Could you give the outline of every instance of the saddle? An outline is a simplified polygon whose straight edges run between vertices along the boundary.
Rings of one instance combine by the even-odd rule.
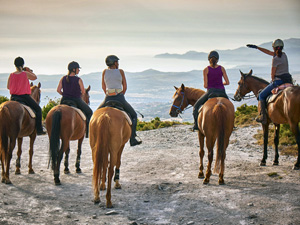
[[[130,116],[124,109],[124,107],[122,103],[118,101],[114,100],[109,100],[111,101],[106,102],[103,107],[111,107],[121,111],[125,116],[125,117],[131,127],[132,124],[132,120]]]
[[[278,97],[280,96],[285,88],[293,86],[293,85],[289,83],[285,83],[277,87],[272,90],[272,94],[267,97],[266,102],[268,104],[274,102],[277,98]]]
[[[67,105],[73,108],[81,117],[84,121],[86,121],[86,117],[84,113],[78,108],[76,107],[78,107],[75,101],[69,100],[65,100],[60,103],[62,105]]]

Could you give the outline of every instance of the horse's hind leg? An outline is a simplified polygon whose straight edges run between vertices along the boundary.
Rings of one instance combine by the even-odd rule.
[[[208,163],[206,172],[204,182],[203,180],[203,184],[207,184],[209,183],[211,174],[212,174],[211,169],[213,158],[213,149],[215,141],[216,140],[207,140],[210,139],[206,137],[206,144],[208,151]]]
[[[34,174],[35,173],[32,167],[32,166],[33,150],[35,138],[36,138],[36,132],[33,132],[35,133],[31,135],[30,138],[30,142],[29,157],[29,163],[28,167],[29,169],[28,173],[30,174]]]
[[[200,164],[198,178],[204,178],[204,177],[203,168],[204,170],[203,163],[203,158],[205,153],[204,150],[204,135],[198,131],[198,135],[200,146],[199,156],[200,158]]]
[[[16,168],[15,173],[16,175],[21,174],[20,167],[21,169],[21,161],[22,147],[22,143],[23,139],[22,138],[18,138],[17,140],[18,146],[17,156],[16,163]]]
[[[280,124],[275,124],[274,142],[275,148],[275,156],[274,160],[273,165],[279,165],[279,160],[278,162],[279,156],[278,150],[279,138]]]
[[[8,151],[6,155],[5,162],[6,160],[6,168],[4,177],[5,181],[4,180],[5,184],[11,184],[11,182],[9,178],[9,172],[10,164],[12,156],[12,153],[16,143],[16,139],[14,138],[10,138],[10,143]]]
[[[108,183],[107,187],[106,200],[106,207],[108,208],[112,208],[113,206],[112,207],[111,196],[111,189],[112,177],[114,173],[114,169],[113,171],[114,165],[110,163],[110,166],[108,172]]]
[[[5,160],[4,155],[3,153],[0,153],[1,161],[2,170],[1,177],[1,182],[4,183],[5,183],[5,168],[4,164]]]
[[[118,153],[116,166],[114,178],[115,184],[115,189],[121,189],[121,186],[119,182],[120,176],[120,170],[121,160],[121,156],[123,149],[125,145],[122,145]]]
[[[68,148],[65,153],[64,166],[65,166],[64,171],[65,174],[69,174],[70,172],[68,166],[69,168],[69,160],[68,162],[69,158],[70,148]]]
[[[300,133],[298,125],[298,123],[293,123],[295,124],[290,124],[291,129],[295,136],[297,145],[298,147],[298,154],[297,161],[294,166],[293,169],[295,170],[299,170],[300,168]]]
[[[78,144],[77,155],[75,167],[76,167],[76,173],[81,173],[80,164],[80,160],[81,154],[82,144],[84,137],[82,137],[82,138],[78,140]]]

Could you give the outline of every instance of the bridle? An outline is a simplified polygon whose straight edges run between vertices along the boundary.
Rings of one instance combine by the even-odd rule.
[[[240,89],[242,88],[240,87],[244,86],[246,89],[247,87],[245,83],[244,81],[242,85],[239,84],[239,87],[238,87],[236,96],[240,99],[242,100],[246,100],[254,98],[256,98],[256,95],[255,94],[251,94],[242,96],[241,93]],[[235,101],[237,100],[230,98]],[[245,76],[244,79],[245,81]]]
[[[179,92],[182,94],[182,98],[181,102],[179,106],[177,106],[173,104],[172,106],[175,108],[176,108],[176,112],[179,114],[181,114],[187,109],[193,106],[188,107],[184,109],[182,109],[182,108],[184,101],[185,97],[185,93],[183,92]],[[177,93],[176,94],[177,96]]]

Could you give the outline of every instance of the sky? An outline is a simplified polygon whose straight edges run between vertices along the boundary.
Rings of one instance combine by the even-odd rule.
[[[81,74],[100,71],[106,67],[104,62],[106,55],[115,54],[120,58],[120,67],[126,71],[135,72],[151,68],[172,71],[196,69],[198,65],[194,62],[184,62],[180,63],[164,62],[152,59],[154,55],[164,53],[184,53],[191,50],[206,52],[216,49],[234,49],[245,45],[249,43],[260,44],[278,39],[300,38],[300,0],[217,0],[211,1],[201,0],[70,0],[0,0],[0,73],[9,73],[15,70],[13,63],[16,56],[23,56],[26,65],[33,69],[36,74],[67,74],[67,64],[73,60],[78,61],[82,68]]]

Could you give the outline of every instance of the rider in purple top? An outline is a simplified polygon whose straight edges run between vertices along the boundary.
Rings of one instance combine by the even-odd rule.
[[[219,56],[218,52],[214,51],[211,51],[208,56],[208,58],[210,65],[206,67],[203,71],[204,83],[204,88],[207,88],[207,92],[199,98],[195,104],[193,109],[194,123],[193,131],[195,130],[199,130],[197,122],[199,112],[198,112],[202,105],[210,98],[219,97],[223,97],[228,98],[228,97],[225,91],[224,85],[229,85],[229,80],[225,70],[222,66],[217,64],[218,60],[219,60]],[[223,77],[225,81],[223,83]]]

